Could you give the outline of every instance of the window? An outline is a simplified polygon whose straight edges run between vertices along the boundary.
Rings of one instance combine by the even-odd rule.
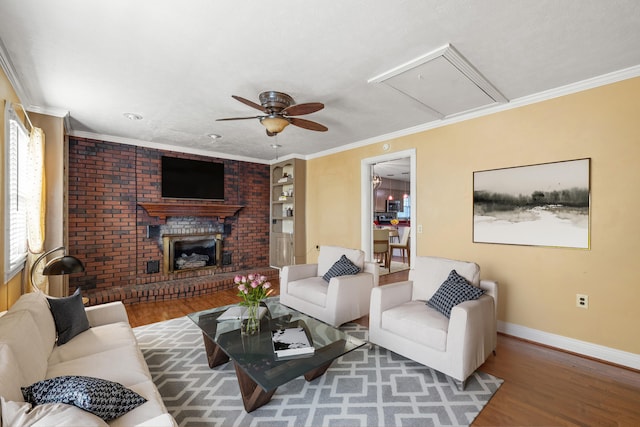
[[[10,104],[8,102],[5,112],[5,235],[4,261],[5,283],[23,269],[27,253],[27,223],[26,219],[27,191],[28,187],[26,171],[28,139],[27,131]]]
[[[410,219],[411,215],[410,212],[411,204],[410,200],[410,196],[409,196],[404,197],[403,195],[403,201],[402,199],[403,207],[403,211],[398,213],[398,218],[406,219]]]

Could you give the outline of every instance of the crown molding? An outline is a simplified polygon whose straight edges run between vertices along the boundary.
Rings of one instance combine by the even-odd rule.
[[[592,89],[632,78],[640,77],[640,65],[624,69],[538,93],[511,100],[507,103],[494,105],[484,108],[434,121],[355,142],[319,152],[306,156],[307,160],[318,158],[398,138],[450,125],[456,123],[513,109]]]
[[[7,50],[1,38],[0,41],[0,65],[3,70],[20,101],[25,107],[31,105],[30,100],[31,98],[28,92],[22,84],[16,72]]]
[[[43,107],[35,105],[31,102],[31,95],[26,88],[22,85],[21,81],[16,72],[7,50],[2,40],[0,38],[0,65],[21,103],[26,111],[36,113],[62,118],[66,118],[69,114],[68,110],[47,107]]]
[[[43,107],[35,106],[32,105],[25,108],[30,112],[42,114],[60,118],[65,118],[69,116],[69,111],[67,110],[57,108]]]
[[[109,135],[92,133],[93,132],[75,131],[71,130],[68,134],[70,136],[97,140],[154,149],[199,155],[207,157],[213,157],[231,160],[242,161],[252,163],[267,164],[271,164],[271,161],[267,160],[241,156],[230,155],[230,154],[205,150],[152,142]]]

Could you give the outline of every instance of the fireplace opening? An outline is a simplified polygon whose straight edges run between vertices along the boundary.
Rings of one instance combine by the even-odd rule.
[[[164,255],[164,267],[165,273],[171,273],[180,271],[204,269],[211,268],[220,267],[222,263],[222,234],[180,234],[178,235],[163,235]]]

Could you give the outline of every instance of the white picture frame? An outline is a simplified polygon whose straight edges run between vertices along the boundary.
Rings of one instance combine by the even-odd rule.
[[[590,158],[580,159],[473,172],[473,243],[484,243],[558,247],[590,249],[590,213],[591,205],[590,182]]]

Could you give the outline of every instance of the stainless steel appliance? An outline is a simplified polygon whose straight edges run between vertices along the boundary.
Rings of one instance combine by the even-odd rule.
[[[402,212],[403,210],[402,200],[386,200],[386,211],[389,212]]]

